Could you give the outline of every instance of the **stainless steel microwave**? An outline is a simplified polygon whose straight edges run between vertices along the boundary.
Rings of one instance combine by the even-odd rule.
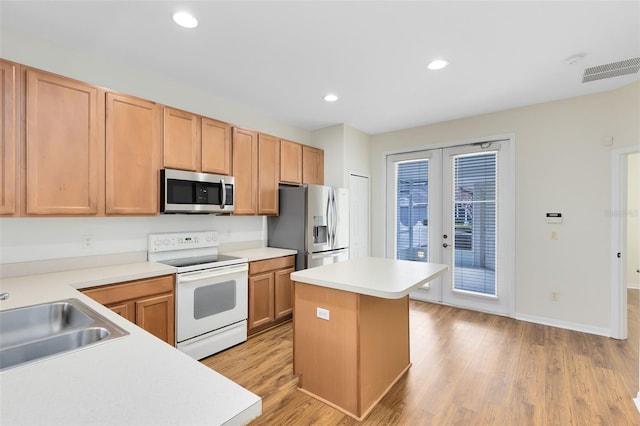
[[[205,214],[209,213],[218,214],[233,213],[235,206],[235,177],[170,169],[162,169],[160,179],[161,184],[160,193],[160,213],[198,213]]]

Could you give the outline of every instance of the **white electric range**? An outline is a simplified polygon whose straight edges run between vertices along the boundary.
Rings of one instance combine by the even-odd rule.
[[[177,267],[176,282],[176,347],[196,359],[201,359],[245,341],[247,337],[248,291],[248,259],[218,254],[218,234],[214,231],[195,231],[191,232],[151,234],[148,237],[148,260]]]

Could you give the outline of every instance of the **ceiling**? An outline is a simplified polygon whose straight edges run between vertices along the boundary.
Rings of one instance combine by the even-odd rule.
[[[167,79],[176,80],[216,96],[243,105],[287,124],[313,130],[342,122],[370,134],[374,134],[608,90],[640,80],[640,73],[585,83],[581,82],[584,68],[640,56],[640,1],[493,1],[333,1],[0,1],[0,25],[8,25],[75,49],[90,51]],[[191,30],[178,27],[170,18],[176,10],[188,10],[196,16],[200,26]],[[448,59],[449,67],[431,72],[425,67],[434,58]],[[585,56],[582,61],[569,66],[564,60],[576,54]],[[322,97],[330,91],[339,96],[338,102],[326,103]]]

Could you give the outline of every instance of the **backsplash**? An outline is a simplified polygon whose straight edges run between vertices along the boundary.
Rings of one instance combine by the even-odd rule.
[[[263,217],[255,216],[174,215],[162,215],[153,217],[110,217],[88,218],[81,217],[65,218],[4,218],[0,220],[0,264],[41,260],[114,254],[147,251],[147,234],[152,233],[201,230],[218,230],[220,244],[234,243],[259,240],[266,241],[266,221]]]

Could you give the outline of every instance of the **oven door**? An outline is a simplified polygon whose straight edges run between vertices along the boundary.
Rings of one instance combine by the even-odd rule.
[[[198,271],[178,274],[176,286],[176,334],[178,343],[186,340],[230,325],[247,319],[248,305],[248,264],[244,264],[221,267]]]

